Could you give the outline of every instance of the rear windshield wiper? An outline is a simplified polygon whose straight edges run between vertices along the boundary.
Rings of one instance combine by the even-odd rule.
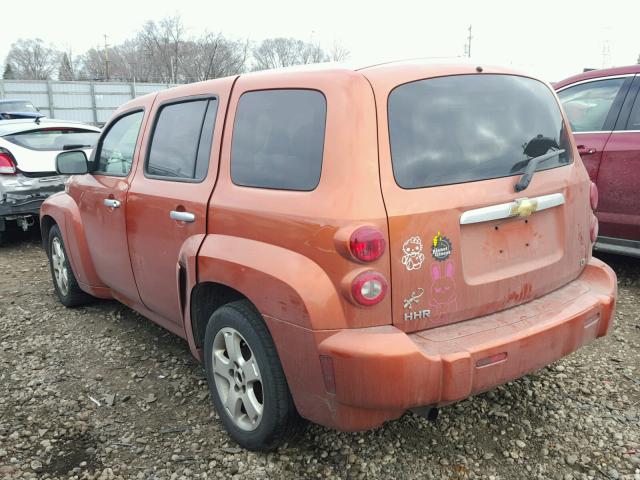
[[[528,159],[526,168],[523,174],[514,188],[516,192],[522,191],[528,187],[537,168],[540,163],[542,162],[560,155],[564,153],[566,149],[557,149],[541,155]]]

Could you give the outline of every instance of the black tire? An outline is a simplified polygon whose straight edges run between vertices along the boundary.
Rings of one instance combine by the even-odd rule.
[[[250,450],[267,451],[276,448],[286,441],[296,438],[302,431],[304,424],[294,405],[275,346],[261,315],[251,303],[245,300],[225,304],[213,313],[207,326],[204,345],[205,367],[210,392],[214,405],[223,424],[233,439],[243,447]],[[261,418],[254,430],[249,431],[236,425],[231,415],[225,408],[217,387],[213,364],[214,340],[222,328],[236,330],[249,348],[248,354],[253,356],[258,365],[260,377],[260,392],[263,404]],[[218,375],[219,381],[224,378]]]
[[[86,304],[92,301],[93,297],[81,290],[78,284],[69,261],[63,239],[58,225],[53,225],[49,232],[47,246],[47,250],[55,293],[61,303],[67,307],[73,307]],[[60,288],[58,282],[54,268],[54,242],[59,242],[59,246],[63,254],[61,265],[66,269],[67,281],[66,291]]]

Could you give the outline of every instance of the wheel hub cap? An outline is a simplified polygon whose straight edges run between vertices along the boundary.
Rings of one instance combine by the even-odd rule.
[[[61,294],[65,296],[68,294],[69,284],[69,276],[65,258],[64,249],[63,249],[61,240],[57,237],[55,237],[52,242],[51,251],[52,266],[57,287]]]
[[[236,426],[247,431],[251,431],[258,427],[262,418],[264,406],[262,379],[259,366],[251,348],[242,335],[236,330],[230,327],[224,327],[215,335],[212,353],[212,364],[216,389],[225,411],[230,417]]]

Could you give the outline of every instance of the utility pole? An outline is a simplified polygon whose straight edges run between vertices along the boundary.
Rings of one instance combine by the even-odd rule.
[[[472,25],[469,25],[468,30],[468,34],[466,48],[465,47],[467,57],[470,58],[471,56],[471,52],[472,34]]]
[[[107,38],[109,37],[105,34],[103,34],[104,38],[105,58],[105,62],[106,80],[109,81],[109,76],[110,78],[109,71],[109,62],[108,49],[110,45],[107,42]]]

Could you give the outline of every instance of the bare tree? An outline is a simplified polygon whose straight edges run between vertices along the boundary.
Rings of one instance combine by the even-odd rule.
[[[333,60],[340,61],[348,57],[349,51],[336,41],[328,53],[319,44],[281,37],[266,39],[252,49],[248,40],[229,39],[218,33],[207,32],[199,37],[188,37],[180,15],[145,23],[136,35],[123,43],[111,46],[108,56],[109,79],[120,81],[178,83],[198,81],[237,74],[245,71],[249,62],[253,71]],[[63,53],[45,45],[40,39],[20,40],[13,45],[5,65],[5,78],[49,78],[56,71],[60,80],[107,80],[107,58],[105,50],[99,46],[88,50],[80,56],[74,57],[70,51]]]
[[[72,63],[71,56],[66,52],[61,55],[60,64],[58,70],[58,80],[75,80],[75,72]]]
[[[331,61],[338,62],[342,62],[346,60],[350,57],[350,52],[342,43],[338,41],[334,41],[331,49],[329,53],[329,57]]]
[[[58,63],[60,53],[52,47],[48,46],[40,39],[20,39],[14,43],[12,45],[6,59],[6,64],[10,65],[16,78],[20,79],[45,80],[50,78]]]
[[[14,79],[15,79],[15,75],[11,66],[8,62],[7,64],[6,62],[3,74],[3,79],[7,80]]]
[[[181,63],[185,81],[198,81],[238,74],[244,70],[248,54],[248,42],[244,42],[225,39],[221,34],[206,33],[203,37],[193,41],[184,42],[182,50]]]
[[[153,75],[162,81],[176,83],[180,74],[180,59],[181,47],[185,39],[185,29],[180,16],[176,16],[163,19],[158,23],[151,21],[147,22],[137,36],[136,39],[141,49],[143,50],[147,60],[153,68]]]
[[[292,38],[277,37],[264,40],[253,50],[253,70],[262,70],[303,64],[316,63],[325,61],[329,58],[319,45],[317,45]]]

